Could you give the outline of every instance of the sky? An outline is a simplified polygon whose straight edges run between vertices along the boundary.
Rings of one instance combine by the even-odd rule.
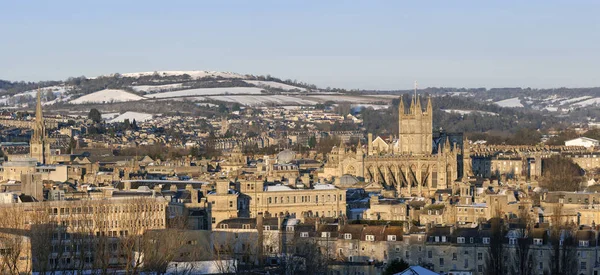
[[[18,1],[0,0],[0,79],[16,81],[60,80],[75,76],[97,76],[102,74],[166,70],[210,70],[272,76],[315,84],[320,87],[334,87],[350,89],[410,89],[417,80],[420,87],[527,87],[536,88],[600,86],[599,66],[600,62],[600,1],[459,1],[163,1]]]

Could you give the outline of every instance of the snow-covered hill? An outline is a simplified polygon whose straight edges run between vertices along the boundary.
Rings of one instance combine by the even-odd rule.
[[[133,77],[150,76],[156,74],[160,76],[179,76],[188,75],[194,79],[198,79],[206,77],[216,77],[241,79],[245,79],[246,77],[240,74],[229,72],[205,71],[199,71],[193,70],[191,71],[158,71],[144,72],[124,73],[119,75],[126,77]]]
[[[110,89],[107,89],[99,91],[86,95],[82,96],[76,99],[69,101],[73,104],[98,103],[123,102],[132,101],[136,101],[144,99],[143,97],[127,92],[123,90]]]

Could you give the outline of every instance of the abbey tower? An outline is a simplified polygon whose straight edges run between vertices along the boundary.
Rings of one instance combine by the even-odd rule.
[[[432,143],[433,139],[432,135],[433,121],[431,98],[429,98],[426,109],[422,110],[420,98],[416,95],[411,102],[408,112],[405,111],[404,103],[402,97],[400,98],[399,111],[399,143],[398,150],[400,154],[419,155],[427,155],[432,153]]]

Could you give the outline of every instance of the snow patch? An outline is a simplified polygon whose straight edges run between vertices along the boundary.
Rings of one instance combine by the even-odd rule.
[[[472,113],[476,113],[484,115],[498,116],[499,114],[492,112],[483,111],[475,110],[467,110],[449,109],[445,109],[442,111],[449,113],[457,113],[461,115],[471,114]]]
[[[99,91],[86,95],[82,96],[76,99],[69,101],[73,104],[96,103],[124,102],[131,101],[136,101],[144,99],[143,97],[127,92],[123,90],[110,89],[107,89]]]
[[[573,104],[570,106],[584,107],[594,105],[596,105],[600,103],[600,98],[596,97],[597,98],[593,98],[589,99],[579,102]]]
[[[494,103],[497,104],[498,106],[505,107],[510,107],[508,108],[517,107],[523,107],[525,106],[521,103],[519,98],[517,97],[513,98],[502,100]]]
[[[132,123],[134,119],[137,122],[144,122],[152,119],[153,118],[153,114],[143,113],[129,111],[124,113],[109,121],[109,123],[123,122],[128,119],[130,123]]]
[[[137,92],[151,92],[168,91],[176,89],[180,89],[183,87],[183,83],[174,83],[176,84],[156,85],[145,85],[131,86],[131,88],[135,90]]]
[[[277,82],[271,81],[250,80],[245,80],[244,82],[255,85],[255,86],[260,87],[270,87],[284,90],[288,91],[293,90],[306,91],[306,88],[297,87],[295,86]]]
[[[203,88],[183,90],[170,92],[166,92],[147,95],[146,97],[151,98],[163,98],[178,97],[197,96],[216,95],[239,94],[261,94],[263,90],[261,88],[253,87],[230,87],[228,88]]]
[[[248,106],[257,106],[268,104],[291,104],[308,105],[312,105],[317,103],[316,101],[308,100],[303,99],[295,97],[280,95],[259,96],[249,95],[242,95],[238,96],[210,96],[207,98],[214,100],[229,102],[233,102]]]

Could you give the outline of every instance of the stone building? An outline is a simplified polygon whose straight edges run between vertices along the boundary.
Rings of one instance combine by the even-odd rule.
[[[451,188],[455,180],[462,176],[462,164],[466,162],[465,176],[470,174],[470,159],[468,146],[450,142],[450,138],[446,136],[434,143],[433,136],[433,110],[430,98],[424,111],[421,106],[420,99],[415,97],[410,106],[409,111],[405,111],[404,104],[401,99],[399,110],[399,138],[389,143],[380,138],[373,139],[372,134],[368,134],[367,152],[359,145],[356,152],[351,152],[346,149],[343,143],[338,147],[334,147],[328,157],[327,162],[320,177],[331,178],[339,178],[343,175],[347,174],[363,178],[367,181],[381,184],[383,188],[396,191],[398,196],[429,196],[434,194],[436,190]]]

